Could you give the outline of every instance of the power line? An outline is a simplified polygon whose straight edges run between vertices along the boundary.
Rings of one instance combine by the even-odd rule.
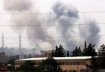
[[[21,37],[21,39],[28,38],[37,38],[35,39],[40,38],[63,38],[64,36],[55,36],[57,37]],[[88,36],[92,36],[90,37],[99,36],[105,36],[105,35],[85,35]],[[69,38],[67,37],[85,37],[83,36],[65,36],[65,37]],[[3,37],[6,39],[7,38],[11,39],[12,38],[17,38],[18,40],[18,37]]]
[[[60,26],[58,25],[47,25],[45,24],[39,25],[35,24],[37,25],[0,25],[1,26]],[[91,24],[64,24],[64,26],[69,25],[93,25]],[[101,25],[105,24],[105,23],[96,23],[94,24]]]
[[[2,38],[1,36],[2,40],[2,45],[3,51],[4,53],[4,35],[2,31]]]
[[[32,12],[34,13],[30,12],[32,13],[28,12],[18,12],[16,13],[0,13],[1,14],[57,14],[55,13],[36,13]],[[79,13],[105,13],[105,11],[93,11],[91,12],[76,12]],[[59,12],[58,14],[60,14]],[[61,12],[61,14],[62,14],[62,13]]]
[[[5,45],[10,44],[14,44],[18,46],[17,43],[5,43]],[[22,45],[31,44],[29,43],[24,43],[23,41]],[[56,40],[55,43],[58,41],[66,41],[64,40]],[[105,40],[101,40],[100,42],[105,42]],[[81,40],[84,42],[86,40]],[[79,43],[78,40],[77,43]],[[36,40],[36,42],[37,42],[37,41]],[[35,43],[35,42],[34,41],[34,43]]]
[[[94,11],[92,12],[77,12],[80,13],[105,13],[105,11]]]

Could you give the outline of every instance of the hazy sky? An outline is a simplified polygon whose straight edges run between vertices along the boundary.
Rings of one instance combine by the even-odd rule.
[[[80,35],[81,32],[82,34],[86,31],[82,32],[84,29],[82,31],[75,26],[72,30],[75,32],[71,34],[70,35],[74,36],[70,42],[70,39],[69,41],[64,38],[65,39],[61,40],[60,41],[56,39],[56,36],[60,36],[64,37],[62,33],[63,33],[62,30],[69,31],[70,33],[70,29],[68,27],[68,30],[65,30],[65,27],[61,26],[61,30],[56,30],[59,28],[55,25],[51,26],[45,25],[47,26],[37,27],[37,26],[34,28],[33,29],[29,27],[28,26],[24,28],[24,26],[20,27],[10,26],[11,25],[18,25],[16,24],[23,25],[25,23],[28,25],[31,25],[28,23],[31,23],[30,21],[32,20],[32,25],[35,23],[39,23],[40,25],[50,23],[48,24],[55,23],[56,18],[53,19],[54,16],[50,16],[50,12],[52,15],[54,12],[54,8],[53,8],[56,3],[59,2],[65,5],[61,5],[61,8],[67,8],[68,11],[69,6],[72,14],[72,10],[77,10],[78,13],[77,13],[79,17],[75,23],[73,22],[71,23],[78,24],[86,24],[86,22],[91,21],[89,20],[95,21],[97,26],[95,26],[96,28],[93,30],[91,31],[96,32],[98,28],[99,30],[100,31],[96,34],[94,35],[99,35],[100,37],[98,41],[101,41],[98,43],[97,41],[98,47],[102,44],[105,43],[105,24],[98,24],[101,23],[105,23],[105,12],[102,11],[105,11],[105,0],[30,0],[30,2],[23,0],[24,4],[23,2],[22,4],[22,0],[20,2],[16,0],[0,0],[0,36],[2,35],[2,31],[3,32],[5,39],[4,44],[5,42],[5,46],[12,47],[18,47],[19,43],[18,37],[21,31],[22,39],[22,47],[31,48],[38,47],[36,48],[46,49],[50,49],[54,46],[51,45],[61,44],[60,43],[65,45],[63,46],[68,48],[66,49],[69,49],[65,43],[68,42],[72,43],[73,40],[73,46],[80,46],[84,43],[85,39],[84,38],[74,37]],[[34,38],[34,34],[36,39],[34,39],[33,40],[26,37],[32,37]],[[39,15],[37,16],[31,15],[31,13],[35,13]],[[35,20],[37,19],[39,18],[40,22]],[[49,38],[51,39],[44,39],[44,37]],[[39,37],[37,40],[37,36],[40,36],[40,40]],[[59,25],[60,24],[58,20],[58,22],[56,21]],[[78,25],[81,26],[81,27],[86,25]],[[21,15],[19,14],[15,14],[17,13],[21,13]],[[49,22],[50,17],[52,17],[50,21]],[[45,32],[45,33],[47,32],[47,34],[43,34]],[[60,35],[55,35],[58,33]],[[62,41],[67,41],[65,42],[60,42]],[[24,14],[24,13],[28,13],[29,14]],[[33,19],[34,17],[35,19],[34,21]],[[92,42],[96,41],[98,40],[95,40]],[[94,28],[94,25],[93,27],[91,28]],[[41,38],[42,36],[43,38],[43,39]],[[55,12],[56,14],[56,9]],[[86,13],[81,13],[84,12]],[[29,16],[27,15],[30,14]],[[84,27],[87,28],[89,27]],[[25,20],[26,22],[24,22]],[[92,26],[91,24],[90,26]],[[32,30],[32,34],[31,32]],[[44,32],[42,32],[43,30]],[[68,36],[67,34],[66,36]],[[21,6],[18,6],[19,5]],[[94,13],[91,13],[92,12]],[[28,16],[25,16],[26,15]],[[29,34],[31,35],[28,35]],[[35,35],[36,34],[38,35]],[[1,40],[0,42],[1,43]],[[1,44],[0,45],[1,47]]]

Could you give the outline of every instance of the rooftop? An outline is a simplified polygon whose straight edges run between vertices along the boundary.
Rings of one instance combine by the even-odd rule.
[[[76,59],[81,60],[90,59],[92,57],[90,56],[80,56],[78,57],[52,57],[56,60],[78,60]],[[24,60],[22,61],[33,60],[44,60],[48,57],[41,57],[37,58],[31,58],[21,59],[15,60],[17,61]]]

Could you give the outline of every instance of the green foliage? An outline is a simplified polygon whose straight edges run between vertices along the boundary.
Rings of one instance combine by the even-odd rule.
[[[12,67],[8,67],[8,71],[15,71],[15,67],[11,66]]]
[[[92,70],[92,72],[97,72],[99,68],[98,60],[96,56],[92,56],[91,58],[90,65],[86,65],[88,68]]]
[[[27,71],[28,72],[36,70],[35,69],[33,63],[30,61],[26,61],[25,63],[20,65],[20,67],[16,70],[19,71],[24,71],[22,72]]]
[[[65,57],[65,54],[63,46],[60,44],[59,47],[57,45],[55,50],[52,50],[52,55],[50,56],[55,57]]]
[[[92,55],[96,56],[97,54],[95,51],[95,47],[94,49],[95,45],[96,44],[93,45],[90,43],[87,48],[86,44],[86,40],[85,42],[85,47],[83,51],[83,56],[92,56]]]
[[[78,49],[76,46],[75,50],[72,51],[72,55],[70,56],[82,56],[82,52],[80,46]]]
[[[99,50],[98,60],[99,64],[99,68],[101,69],[105,69],[105,45],[104,46],[103,44]]]
[[[15,63],[15,59],[11,59],[7,61],[6,64],[6,65],[10,64],[12,66],[8,66],[8,71],[15,71],[15,67],[13,66]]]
[[[99,68],[100,69],[105,69],[105,46],[103,44],[100,49],[97,51],[99,51],[97,56],[95,56],[95,54],[92,55],[90,65],[87,65],[88,68],[92,70],[92,72],[97,72]]]
[[[0,62],[0,66],[1,65],[4,63]]]
[[[78,72],[75,70],[71,71],[74,72]]]
[[[94,46],[95,48],[95,44],[93,45],[90,43],[87,48],[86,44],[86,40],[85,42],[85,47],[83,51],[83,56],[91,56],[91,58],[90,65],[86,65],[88,68],[92,70],[92,72],[97,72],[99,67],[98,62],[98,60],[96,56],[97,56],[97,52],[96,54],[95,50]]]
[[[71,71],[67,71],[70,72],[78,72],[75,70],[69,70]]]
[[[95,51],[95,47],[94,49],[95,45],[96,44],[92,45],[91,42],[87,47],[86,40],[85,42],[85,46],[83,52],[82,51],[80,47],[78,49],[76,46],[75,50],[72,51],[72,55],[70,56],[96,56],[97,54]]]
[[[69,57],[69,51],[67,51],[67,57]]]
[[[44,71],[53,72],[62,72],[61,68],[60,70],[60,65],[57,64],[56,60],[51,57],[50,57],[45,60],[43,60],[39,67],[40,69],[40,71]]]
[[[10,59],[9,62],[8,60],[6,64],[10,64],[13,65],[15,64],[15,59]]]
[[[43,71],[52,72],[62,72],[62,69],[60,69],[60,65],[58,64],[57,64],[56,60],[51,57],[47,58],[47,59],[42,61],[42,62],[39,66],[35,66],[35,68],[33,64],[35,64],[30,61],[26,61],[23,65],[22,63],[19,68],[16,69],[16,71],[18,71],[27,72],[25,71],[29,72],[33,71],[40,72],[45,72]]]

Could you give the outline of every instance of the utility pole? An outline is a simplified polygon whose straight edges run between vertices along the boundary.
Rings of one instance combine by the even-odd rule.
[[[2,45],[3,51],[1,52],[4,52],[4,35],[2,31]]]
[[[21,33],[19,36],[19,53],[22,53],[21,46]]]
[[[19,59],[23,58],[21,46],[21,33],[19,36]]]
[[[3,62],[4,63],[5,58],[4,58],[5,54],[4,49],[4,35],[2,31],[2,43],[1,47],[2,45],[1,49],[2,47],[2,52],[4,55],[2,56]]]

